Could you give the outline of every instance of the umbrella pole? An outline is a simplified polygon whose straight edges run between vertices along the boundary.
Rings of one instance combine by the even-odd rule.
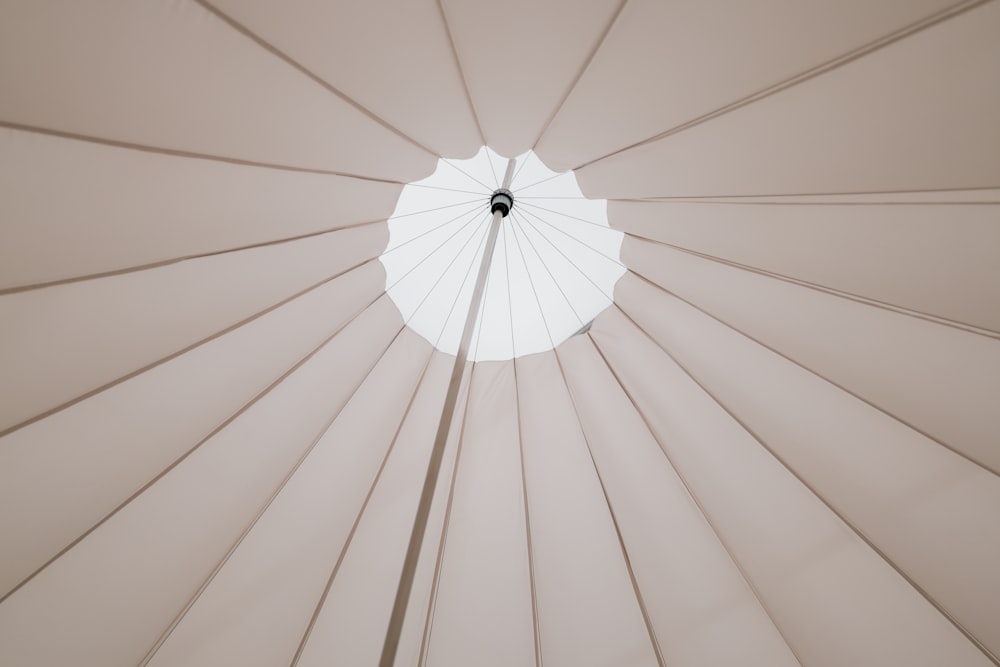
[[[463,377],[475,324],[482,306],[485,286],[496,244],[501,222],[508,214],[513,204],[513,199],[509,190],[514,172],[515,160],[510,158],[507,165],[502,187],[493,193],[491,200],[493,216],[485,249],[475,285],[460,344],[453,369],[415,518],[378,667],[393,667],[406,611],[411,593],[420,551],[423,543],[431,505],[439,474],[445,446],[453,421],[459,388]]]

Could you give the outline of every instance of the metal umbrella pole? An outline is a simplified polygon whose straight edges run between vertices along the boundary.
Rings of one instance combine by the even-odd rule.
[[[509,190],[514,172],[515,160],[510,158],[507,165],[502,187],[494,192],[491,199],[492,221],[455,362],[453,369],[415,518],[378,667],[393,667],[407,607],[411,593],[420,552],[423,543],[431,505],[439,474],[445,446],[454,416],[458,393],[464,372],[475,324],[481,309],[484,291],[502,220],[508,215],[513,204],[513,198]]]

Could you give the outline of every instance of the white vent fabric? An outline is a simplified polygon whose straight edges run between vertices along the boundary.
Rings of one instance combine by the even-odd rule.
[[[487,3],[477,0],[56,2],[0,2],[0,618],[0,664],[24,666],[377,665],[454,359],[409,329],[388,296],[379,257],[389,238],[386,223],[404,184],[426,177],[439,157],[465,159],[485,144],[507,156],[533,149],[550,168],[575,169],[585,196],[608,199],[609,224],[625,234],[614,302],[585,330],[550,352],[466,365],[400,640],[396,667],[807,665],[1000,666],[1000,132],[1000,4],[996,0],[847,2],[769,0],[744,7],[646,0]]]

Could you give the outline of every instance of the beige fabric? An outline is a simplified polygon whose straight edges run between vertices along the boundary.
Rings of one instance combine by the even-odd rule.
[[[210,4],[318,76],[352,100],[439,155],[461,158],[471,157],[483,143],[463,83],[436,0],[386,0],[361,6],[349,0],[322,2],[306,0],[276,3],[263,0],[210,0]]]
[[[528,513],[532,538],[533,570],[536,583],[540,642],[544,649],[543,660],[558,664],[590,665],[629,664],[656,666],[655,651],[645,627],[640,605],[632,586],[627,565],[584,431],[577,425],[577,414],[553,352],[517,359],[517,394],[523,450]]]
[[[428,650],[428,664],[477,664],[488,666],[532,663],[534,654],[532,605],[519,451],[514,445],[518,438],[512,363],[480,362],[472,378],[467,421],[463,430],[463,452],[456,471],[454,507],[448,526],[448,537],[442,556],[444,564],[434,608]]]
[[[946,443],[997,472],[1000,466],[996,435],[1000,430],[1000,413],[992,409],[1000,392],[1000,340],[799,286],[662,247],[654,247],[646,241],[627,239],[623,244],[623,256],[651,280],[739,330],[913,426]],[[644,294],[657,294],[653,287]]]
[[[851,524],[871,540],[914,581],[975,634],[995,645],[1000,639],[993,619],[1000,611],[1000,576],[990,555],[1000,550],[1000,523],[992,520],[992,509],[1000,505],[1000,490],[995,474],[958,456],[803,368],[782,359],[728,327],[663,292],[655,296],[648,287],[627,278],[620,283],[618,298],[623,309],[629,314],[702,383],[709,392]],[[634,308],[636,303],[656,303],[656,307]],[[892,461],[906,461],[905,465],[892,465]],[[899,507],[908,508],[901,517]]]
[[[403,560],[428,457],[437,427],[437,413],[443,400],[454,358],[435,352],[397,439],[392,454],[365,510],[350,550],[345,558],[301,656],[300,665],[355,664],[376,664]],[[433,504],[423,559],[410,609],[411,629],[409,641],[403,640],[401,656],[410,651],[409,664],[416,664],[423,633],[434,567],[447,504],[449,485],[444,482],[439,488]],[[460,424],[456,422],[446,447],[442,478],[449,481],[453,476]],[[458,401],[461,416],[468,394],[467,380],[460,390]]]
[[[13,0],[4,3],[0,21],[0,86],[6,92],[0,101],[0,117],[3,121],[144,146],[289,167],[327,170],[406,182],[429,174],[433,166],[432,154],[390,131],[247,37],[195,2],[145,2],[85,0],[71,3]]]
[[[140,496],[125,507],[62,558],[15,593],[0,608],[0,659],[6,664],[133,664],[139,661],[238,536],[310,444],[321,435],[398,331],[398,312],[382,298],[329,345]],[[62,641],[48,641],[54,632]],[[51,604],[54,595],[62,602]]]
[[[0,236],[0,290],[126,269],[279,241],[387,218],[402,186],[350,178],[251,167],[212,160],[196,160],[0,128],[0,218],[5,221]]]
[[[225,419],[234,414],[370,304],[380,293],[384,274],[375,263],[302,296],[248,324],[6,437],[0,456],[0,529],[8,537],[0,588],[4,593],[105,515],[205,437]],[[39,523],[48,527],[45,531],[36,530]]]
[[[304,628],[343,549],[353,524],[406,409],[430,352],[428,344],[415,334],[406,330],[386,353],[322,438],[301,469],[297,472],[156,655],[151,665],[213,665],[234,660],[250,665],[281,664],[296,650]],[[347,562],[335,581],[325,613],[333,613],[334,603],[346,597],[339,591],[345,582],[359,581],[352,576],[351,562]],[[387,418],[374,421],[369,417],[374,409],[384,410]],[[257,591],[252,600],[244,600],[247,590]],[[360,623],[377,632],[379,623]],[[349,664],[353,661],[334,659],[334,664]],[[377,644],[377,637],[369,637],[368,645]],[[358,551],[352,548],[349,553],[356,559]],[[316,636],[327,635],[320,626]],[[210,627],[208,639],[200,639]],[[337,627],[349,628],[350,621]]]
[[[768,0],[724,6],[692,0],[665,2],[658,0],[629,0],[601,48],[538,145],[538,153],[557,170],[575,168],[649,138],[670,131],[757,94],[775,88],[924,21],[954,4],[954,0],[849,0],[838,2],[815,0]]]
[[[401,637],[396,664],[407,665],[426,664],[430,624],[436,599],[437,584],[440,580],[442,544],[447,540],[450,512],[453,508],[455,476],[461,453],[460,437],[468,417],[467,407],[473,364],[468,362],[458,395],[456,414],[462,415],[452,423],[442,465],[442,482],[437,487],[431,509],[427,533],[416,572],[415,583]],[[405,491],[398,492],[386,484],[386,494],[394,506],[403,505],[396,516],[399,528],[396,539],[395,564],[379,575],[384,577],[381,585],[392,587],[399,578],[395,573],[401,570],[404,553],[417,503],[406,498],[417,499],[426,461],[434,441],[439,419],[438,406],[443,405],[449,376],[454,363],[454,357],[436,352],[427,376],[427,395],[416,397],[411,415],[399,437],[402,444],[400,458],[406,457],[401,464],[415,477],[408,482],[409,494]],[[371,548],[393,553],[391,544],[386,544],[384,534],[379,534]],[[364,649],[374,662],[381,645],[379,640],[375,645],[368,645]],[[389,606],[381,611],[385,616],[383,627],[388,624]],[[422,399],[428,401],[421,406],[415,402]],[[322,657],[326,653],[317,649],[317,656]]]
[[[623,0],[589,0],[585,2],[570,0],[550,0],[541,3],[530,0],[510,0],[499,6],[489,0],[439,0],[449,27],[475,109],[487,144],[503,156],[514,157],[532,148],[599,42],[619,8]]]
[[[480,0],[71,2],[12,0],[0,6],[0,615],[0,664],[22,666],[377,665],[453,359],[408,329],[388,297],[379,256],[401,184],[430,174],[437,156],[468,157],[483,142],[509,156],[532,147],[553,168],[575,167],[587,195],[608,198],[611,225],[627,233],[614,304],[584,332],[545,354],[467,365],[400,641],[397,667],[804,665],[1000,665],[1000,522],[1000,379],[1000,167],[999,2],[769,0],[744,7],[656,0],[488,3]]]
[[[1000,262],[1000,233],[994,205],[965,203],[922,205],[910,204],[913,195],[893,195],[894,204],[866,204],[841,197],[823,199],[824,203],[775,201],[751,203],[671,202],[610,202],[608,215],[613,226],[638,236],[826,289],[1000,333],[1000,282],[995,280],[995,271]],[[997,199],[999,192],[971,193],[979,200]]]
[[[776,626],[740,572],[739,567],[693,498],[612,372],[588,337],[575,337],[559,350],[568,381],[625,543],[666,664],[709,664],[794,665],[798,663]]]
[[[377,254],[389,235],[384,225],[346,230],[322,237],[193,260],[160,268],[7,295],[0,304],[0,318],[5,344],[0,354],[7,381],[0,396],[0,427],[7,427],[32,417],[192,345],[344,271]]]
[[[615,310],[597,320],[591,335],[618,374],[659,441],[732,550],[801,662],[812,665],[877,664],[938,665],[948,662],[973,665],[991,664],[930,603],[833,514],[715,400]]]
[[[799,84],[665,138],[593,164],[576,172],[583,193],[592,197],[640,197],[802,194],[936,189],[995,188],[1000,182],[1000,161],[992,140],[994,120],[1000,113],[996,63],[1000,48],[995,36],[1000,26],[1000,5],[990,2]]]

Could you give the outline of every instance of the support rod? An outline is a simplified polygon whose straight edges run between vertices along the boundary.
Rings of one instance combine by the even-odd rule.
[[[504,210],[494,207],[493,217],[482,260],[452,373],[418,505],[390,619],[378,667],[393,667],[424,537],[446,443],[454,417],[459,389],[463,377],[474,328],[482,306],[484,290],[498,236],[500,225],[506,214]],[[516,160],[509,159],[501,189],[509,190]]]

